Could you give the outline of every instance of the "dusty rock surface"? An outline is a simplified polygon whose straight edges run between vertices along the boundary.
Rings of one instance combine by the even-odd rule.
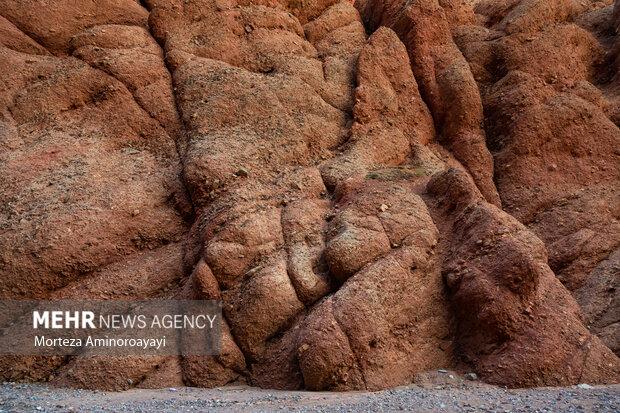
[[[48,381],[54,385],[113,390],[189,386],[214,387],[235,383],[290,390],[378,390],[410,383],[422,372],[439,368],[475,373],[485,382],[510,387],[611,383],[620,381],[620,73],[620,3],[608,1],[538,0],[356,0],[142,0],[30,2],[0,0],[0,298],[186,298],[223,300],[225,323],[222,354],[212,357],[122,357],[0,357],[0,377],[13,381]]]

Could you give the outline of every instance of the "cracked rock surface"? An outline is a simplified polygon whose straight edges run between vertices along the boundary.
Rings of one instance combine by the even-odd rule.
[[[620,208],[620,2],[561,0],[355,0],[177,0],[34,1],[0,0],[0,298],[181,298],[222,300],[225,323],[221,355],[210,357],[1,357],[0,374],[4,380],[48,381],[57,385],[116,390],[132,387],[219,386],[238,382],[273,389],[374,390],[407,384],[424,371],[439,369],[474,372],[485,382],[516,388],[620,381]]]

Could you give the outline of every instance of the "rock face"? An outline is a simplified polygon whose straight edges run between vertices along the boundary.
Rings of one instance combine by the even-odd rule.
[[[30,2],[0,0],[0,251],[0,297],[5,298],[185,298],[222,300],[226,322],[221,355],[210,357],[54,357],[1,357],[0,374],[4,380],[48,380],[58,385],[112,389],[187,385],[213,387],[241,381],[267,388],[325,390],[380,389],[408,383],[427,369],[448,368],[475,373],[484,381],[511,387],[620,381],[620,222],[620,70],[619,3],[560,0],[428,0],[350,1],[125,0],[56,2],[53,8]]]

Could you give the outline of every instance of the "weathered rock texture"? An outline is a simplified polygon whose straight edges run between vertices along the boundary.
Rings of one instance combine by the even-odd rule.
[[[359,0],[355,2],[331,0],[128,0],[33,2],[0,1],[0,298],[165,298],[222,299],[226,322],[221,355],[210,357],[54,357],[1,357],[0,374],[4,380],[47,380],[55,384],[94,388],[163,387],[183,384],[212,387],[240,381],[268,388],[327,390],[378,389],[409,383],[424,370],[446,368],[476,372],[485,381],[512,387],[620,381],[620,191],[620,5],[608,1],[536,0]]]

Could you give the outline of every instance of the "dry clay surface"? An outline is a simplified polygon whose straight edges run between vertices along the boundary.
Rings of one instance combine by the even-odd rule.
[[[484,382],[511,387],[570,385],[578,383],[617,383],[620,379],[620,41],[620,2],[581,0],[355,0],[79,0],[0,1],[0,298],[89,298],[102,299],[185,298],[222,300],[225,320],[222,354],[212,357],[0,357],[0,377],[12,381],[48,381],[55,385],[111,390],[189,386],[214,387],[234,383],[289,390],[377,390],[411,383],[419,373],[439,368],[476,373]]]

